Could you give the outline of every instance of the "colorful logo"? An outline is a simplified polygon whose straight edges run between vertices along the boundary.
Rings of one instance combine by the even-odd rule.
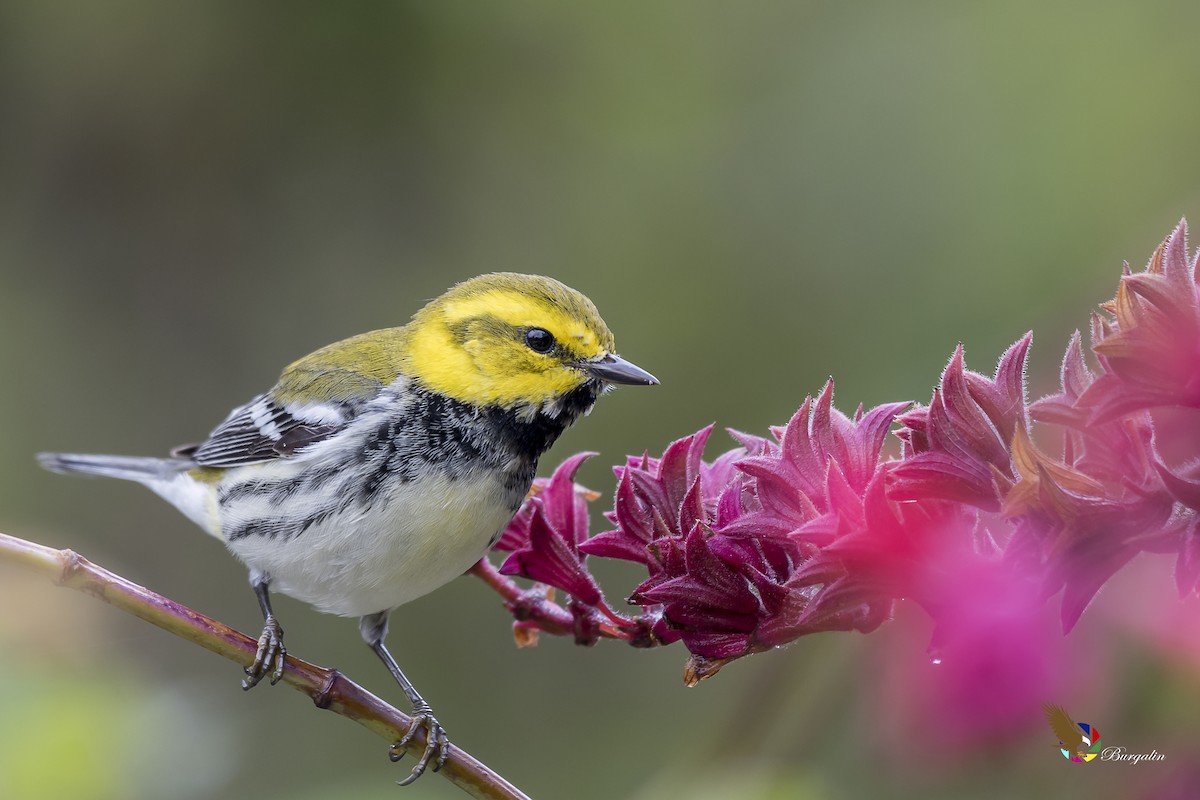
[[[1042,707],[1051,729],[1058,740],[1059,749],[1065,759],[1078,763],[1086,763],[1096,758],[1103,750],[1099,730],[1087,723],[1075,723],[1061,706],[1047,704]]]

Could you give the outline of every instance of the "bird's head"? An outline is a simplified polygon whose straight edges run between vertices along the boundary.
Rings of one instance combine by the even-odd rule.
[[[651,385],[658,382],[651,374],[616,356],[613,335],[589,298],[549,277],[495,272],[456,285],[421,309],[407,327],[402,370],[427,388],[472,405],[554,411],[559,400],[588,385],[598,392],[604,383]]]

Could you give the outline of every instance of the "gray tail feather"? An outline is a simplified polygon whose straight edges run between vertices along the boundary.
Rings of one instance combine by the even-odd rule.
[[[43,468],[57,473],[95,475],[144,482],[170,477],[195,465],[185,460],[147,457],[53,453],[39,453],[36,458]]]

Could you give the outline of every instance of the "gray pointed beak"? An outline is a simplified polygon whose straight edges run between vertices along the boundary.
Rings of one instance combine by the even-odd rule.
[[[599,358],[585,361],[577,362],[573,365],[596,378],[612,384],[641,385],[658,385],[659,381],[651,374],[630,362],[612,354],[607,354]]]

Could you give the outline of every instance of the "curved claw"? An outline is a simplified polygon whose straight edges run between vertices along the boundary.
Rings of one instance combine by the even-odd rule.
[[[391,746],[389,754],[390,761],[397,762],[403,757],[408,745],[419,728],[424,728],[426,733],[426,746],[420,758],[406,779],[396,782],[401,786],[410,785],[422,775],[432,759],[434,772],[439,771],[448,760],[450,749],[450,741],[445,731],[433,715],[430,708],[426,707],[415,709],[410,727],[401,740]]]
[[[243,669],[247,677],[241,681],[243,690],[254,688],[265,676],[270,675],[270,684],[274,685],[282,679],[285,663],[286,649],[283,643],[283,629],[272,615],[268,615],[259,639],[255,659],[252,665]]]

